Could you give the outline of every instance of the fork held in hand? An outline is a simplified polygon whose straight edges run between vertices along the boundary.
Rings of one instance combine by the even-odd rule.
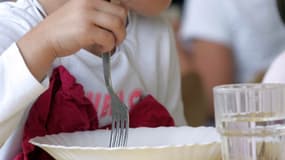
[[[127,145],[128,134],[129,124],[129,114],[128,107],[121,101],[112,88],[110,68],[110,58],[111,54],[109,53],[104,53],[103,55],[102,53],[103,63],[104,76],[106,87],[111,97],[112,118],[112,124],[110,140],[109,147],[123,147]]]

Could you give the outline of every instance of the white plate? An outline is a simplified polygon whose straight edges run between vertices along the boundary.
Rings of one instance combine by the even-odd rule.
[[[37,137],[30,140],[31,143],[44,149],[56,159],[59,160],[134,160],[221,160],[220,141],[220,137],[215,128],[209,127],[200,127],[196,128],[185,126],[181,127],[169,127],[147,128],[143,128],[129,129],[129,133],[128,146],[124,148],[108,148],[110,132],[109,130],[104,130],[88,131],[69,133],[63,133],[54,135],[50,135],[42,137]]]

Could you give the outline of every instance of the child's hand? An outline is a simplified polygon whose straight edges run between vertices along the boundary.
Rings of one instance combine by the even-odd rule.
[[[62,7],[46,18],[43,22],[39,24],[35,30],[37,30],[41,33],[41,37],[47,39],[47,43],[48,47],[51,47],[55,55],[59,57],[66,56],[74,53],[82,48],[92,48],[92,52],[96,54],[100,54],[111,50],[117,45],[122,42],[125,37],[126,33],[125,28],[125,23],[127,15],[127,11],[122,7],[118,5],[112,4],[103,0],[71,0]]]
[[[127,15],[127,11],[123,7],[101,0],[72,0],[56,12],[46,19],[46,21],[41,25],[48,28],[50,32],[48,38],[52,44],[57,56],[64,56],[67,54],[73,53],[81,48],[86,48],[84,47],[92,48],[92,52],[94,52],[98,54],[112,50],[115,46],[121,43],[125,37],[126,33],[125,28],[125,23]]]
[[[42,22],[18,41],[17,44],[29,68],[37,79],[41,80],[47,72],[55,57],[59,57],[71,55],[82,48],[88,48],[88,50],[95,54],[100,54],[104,52],[111,51],[114,47],[122,42],[126,35],[125,24],[127,17],[127,11],[125,7],[102,0],[70,0],[61,7],[52,13]]]

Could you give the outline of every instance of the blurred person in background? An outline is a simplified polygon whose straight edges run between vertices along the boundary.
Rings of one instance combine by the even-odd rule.
[[[284,71],[285,65],[285,49],[282,54],[277,57],[273,62],[269,68],[263,80],[263,83],[285,83],[285,69]],[[280,16],[284,26],[285,26],[285,1],[283,0],[276,0],[278,8],[279,14]]]
[[[285,30],[282,24],[278,13],[276,1],[269,0],[213,0],[209,1],[203,0],[190,0],[185,5],[185,9],[181,31],[181,35],[184,41],[184,45],[189,49],[193,59],[191,61],[195,63],[195,71],[201,76],[204,92],[207,96],[207,101],[209,108],[209,118],[213,123],[213,101],[212,88],[217,85],[230,83],[253,82],[260,82],[265,71],[273,60],[281,51],[285,49]]]

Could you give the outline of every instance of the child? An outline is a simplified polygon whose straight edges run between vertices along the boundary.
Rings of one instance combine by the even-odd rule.
[[[102,68],[102,59],[97,56],[117,48],[111,59],[113,87],[128,106],[132,106],[140,96],[150,94],[165,106],[174,119],[177,125],[185,125],[180,90],[180,73],[172,32],[164,20],[157,16],[162,11],[169,5],[170,0],[121,0],[120,4],[115,4],[102,0],[19,0],[15,3],[0,3],[0,106],[0,153],[0,160],[11,160],[19,151],[22,129],[27,117],[27,112],[35,100],[46,90],[49,85],[48,79],[53,68],[62,65],[69,71],[84,88],[85,94],[93,104],[98,113],[100,127],[111,123],[111,118],[108,103],[108,93],[105,87]]]

